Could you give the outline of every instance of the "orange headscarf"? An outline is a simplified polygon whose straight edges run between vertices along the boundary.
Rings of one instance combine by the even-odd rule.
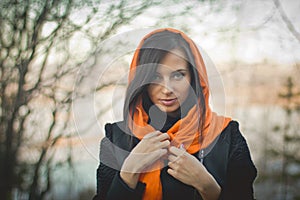
[[[150,33],[143,38],[135,52],[133,58],[130,68],[129,77],[129,83],[134,79],[136,69],[139,65],[138,60],[140,49],[147,38],[156,33],[164,31],[169,31],[175,33],[179,33],[182,37],[188,43],[193,55],[198,74],[205,99],[206,109],[204,125],[200,133],[198,130],[199,112],[196,106],[192,107],[184,118],[177,121],[167,132],[171,139],[171,144],[178,147],[182,143],[188,153],[193,154],[206,147],[214,141],[214,140],[228,124],[231,120],[230,118],[219,116],[216,113],[212,112],[209,106],[209,92],[208,79],[204,62],[202,57],[195,43],[187,36],[183,32],[170,28],[165,28],[163,29],[158,29]],[[162,200],[162,188],[160,180],[160,171],[163,166],[163,160],[159,160],[153,164],[148,172],[141,174],[139,180],[145,183],[146,187],[143,199],[156,200]],[[142,105],[142,100],[141,96],[138,100],[136,108],[133,116],[129,116],[129,127],[135,136],[140,139],[149,133],[155,131],[155,130],[152,126],[148,124],[148,116]],[[200,134],[202,139],[200,141]]]

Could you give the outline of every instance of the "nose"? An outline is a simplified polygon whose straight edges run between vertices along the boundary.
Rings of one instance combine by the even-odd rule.
[[[173,90],[169,81],[167,80],[166,79],[162,85],[162,93],[166,95],[169,95],[173,93]]]

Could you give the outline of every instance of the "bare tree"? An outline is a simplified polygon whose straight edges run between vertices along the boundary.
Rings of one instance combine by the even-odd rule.
[[[292,198],[295,199],[299,198],[299,192],[297,189],[297,184],[299,184],[299,162],[300,164],[299,146],[298,144],[300,140],[299,129],[299,123],[297,123],[299,119],[299,110],[300,104],[299,99],[300,95],[299,88],[295,85],[295,81],[290,76],[286,78],[284,86],[283,91],[279,93],[280,104],[283,110],[283,115],[282,124],[278,124],[274,125],[273,130],[276,135],[275,137],[269,139],[269,141],[272,140],[272,145],[266,146],[266,155],[269,160],[277,160],[280,166],[275,171],[267,170],[264,172],[262,174],[263,179],[271,180],[274,185],[278,185],[279,190],[272,194],[274,198],[275,196],[279,197],[281,199],[288,199]]]
[[[67,155],[59,161],[53,159],[56,152],[56,147],[59,142],[74,136],[69,126],[71,104],[73,100],[72,95],[72,87],[78,67],[87,57],[95,52],[98,43],[107,38],[123,25],[129,22],[149,7],[158,3],[151,1],[140,1],[133,4],[126,0],[99,3],[98,1],[56,0],[31,0],[27,1],[3,0],[0,4],[0,74],[1,78],[0,91],[1,98],[0,123],[0,196],[4,199],[12,199],[13,190],[25,191],[29,199],[43,199],[52,186],[52,171],[65,163],[72,163],[71,155]],[[86,46],[79,50],[85,55],[81,57],[73,53],[72,44],[78,34],[85,37]]]
[[[275,5],[278,10],[281,17],[283,21],[286,25],[288,29],[295,38],[296,39],[297,39],[299,43],[300,41],[300,34],[299,30],[297,30],[295,26],[291,20],[289,19],[280,2],[280,0],[273,0]]]

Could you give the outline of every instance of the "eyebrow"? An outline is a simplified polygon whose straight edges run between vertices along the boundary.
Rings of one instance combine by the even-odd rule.
[[[182,72],[187,72],[190,70],[188,69],[180,68],[182,69],[178,69],[176,70],[171,72],[171,73]],[[157,74],[161,74],[160,73],[156,71],[155,73]]]
[[[189,70],[187,69],[179,69],[177,70],[173,71],[175,72],[185,72]]]

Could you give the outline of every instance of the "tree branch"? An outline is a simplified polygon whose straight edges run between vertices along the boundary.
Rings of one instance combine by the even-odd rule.
[[[287,26],[288,29],[292,34],[298,41],[299,43],[300,41],[300,33],[297,31],[295,27],[291,21],[288,17],[283,9],[279,0],[273,0],[275,5],[277,8],[279,12],[282,19]]]

